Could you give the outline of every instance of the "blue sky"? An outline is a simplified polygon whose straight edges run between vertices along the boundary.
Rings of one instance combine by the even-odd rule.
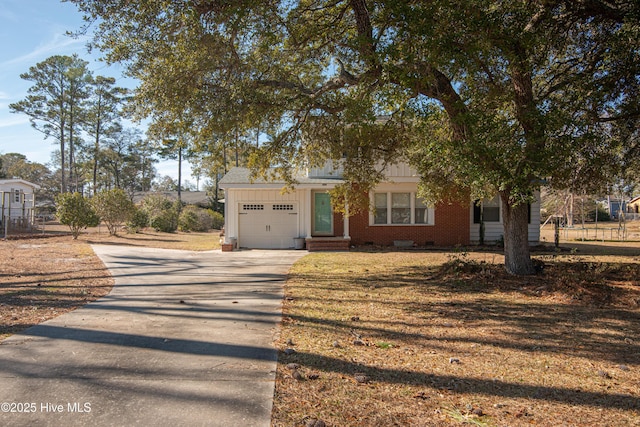
[[[9,104],[23,99],[32,83],[20,78],[20,74],[28,71],[30,67],[53,55],[70,55],[76,53],[82,58],[90,63],[89,68],[96,75],[116,77],[118,85],[129,87],[136,85],[134,81],[124,79],[121,74],[122,70],[119,65],[109,66],[99,61],[100,52],[96,52],[90,55],[86,48],[87,39],[75,39],[65,35],[66,31],[77,31],[83,24],[82,16],[73,4],[52,0],[0,0],[0,153],[18,152],[25,155],[31,161],[46,164],[51,162],[51,154],[57,147],[57,143],[50,139],[45,140],[44,135],[31,127],[28,116],[9,112]],[[160,175],[178,176],[175,162],[167,161],[156,166]],[[183,174],[186,168],[186,179],[190,179],[188,166],[183,164]]]

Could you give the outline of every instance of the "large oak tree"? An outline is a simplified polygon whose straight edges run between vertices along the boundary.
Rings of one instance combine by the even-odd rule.
[[[637,143],[639,69],[640,7],[635,1],[564,0],[460,1],[291,0],[72,0],[97,27],[95,45],[104,51],[108,60],[126,63],[130,74],[142,81],[135,98],[138,114],[160,120],[190,118],[195,137],[212,138],[260,123],[269,139],[252,156],[255,169],[264,172],[273,165],[283,177],[292,179],[295,168],[318,164],[328,158],[343,159],[347,183],[335,192],[355,205],[359,195],[381,180],[380,165],[401,158],[409,159],[423,175],[423,193],[435,201],[458,195],[468,199],[498,192],[502,201],[506,268],[513,274],[534,273],[527,240],[527,206],[543,179],[564,181],[578,161],[588,164],[589,179],[599,179],[598,163],[611,151],[622,152]]]

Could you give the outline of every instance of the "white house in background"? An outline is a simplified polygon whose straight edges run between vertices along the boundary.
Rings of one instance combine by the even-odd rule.
[[[279,249],[297,247],[306,243],[307,250],[346,250],[352,245],[411,246],[448,246],[478,243],[480,239],[479,206],[473,203],[446,202],[430,205],[417,196],[419,175],[406,164],[388,165],[385,170],[386,179],[368,194],[371,210],[350,216],[345,216],[333,211],[329,191],[342,182],[342,170],[328,162],[325,167],[311,169],[299,175],[292,191],[282,193],[285,182],[260,179],[252,181],[247,168],[235,168],[228,172],[220,182],[220,186],[225,192],[225,231],[223,250],[229,251],[238,248],[260,248]],[[485,242],[499,241],[503,234],[503,218],[500,198],[482,201],[483,220],[485,227]],[[539,242],[540,206],[539,200],[530,205],[529,240],[532,244]]]
[[[4,232],[7,226],[12,229],[28,229],[33,225],[34,221],[35,195],[35,190],[40,189],[39,185],[20,179],[0,179],[0,224],[1,226],[0,233]]]

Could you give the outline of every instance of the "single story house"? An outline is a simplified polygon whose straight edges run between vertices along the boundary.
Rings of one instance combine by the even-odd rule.
[[[34,191],[41,188],[39,185],[20,179],[0,179],[0,223],[2,227],[1,233],[5,231],[7,227],[23,229],[30,228],[34,222],[35,196]]]
[[[259,179],[251,181],[249,169],[237,167],[230,170],[219,183],[225,194],[225,231],[222,249],[228,251],[238,248],[255,248],[270,249],[301,248],[306,244],[307,250],[346,250],[352,245],[413,246],[449,246],[476,243],[480,241],[479,206],[473,203],[462,204],[457,202],[441,203],[431,206],[417,196],[419,177],[415,171],[406,164],[389,165],[385,171],[386,180],[378,185],[369,195],[371,210],[346,216],[333,211],[329,191],[341,182],[341,169],[328,162],[325,167],[311,169],[296,178],[297,183],[291,191],[283,192],[284,182]],[[497,197],[482,202],[485,227],[485,242],[498,241],[503,237],[501,200]],[[529,239],[531,243],[539,242],[540,202],[531,205],[530,213]]]
[[[187,205],[194,205],[205,208],[210,205],[210,200],[207,191],[182,191],[181,193],[180,198],[183,203]],[[133,199],[134,203],[139,203],[148,196],[159,196],[174,200],[178,200],[178,195],[177,191],[149,191],[147,192],[134,192]]]

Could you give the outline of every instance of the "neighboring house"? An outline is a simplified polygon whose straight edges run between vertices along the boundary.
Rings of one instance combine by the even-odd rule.
[[[613,198],[609,195],[606,200],[603,201],[605,208],[609,214],[611,219],[615,220],[619,219],[620,214],[625,212],[627,209],[627,202],[619,198]]]
[[[194,205],[205,208],[210,206],[211,201],[206,191],[181,191],[181,195],[180,198],[183,203],[187,205]],[[133,197],[134,203],[138,203],[148,196],[158,196],[165,197],[174,201],[178,199],[177,191],[150,191],[148,192],[136,192]]]
[[[28,229],[33,225],[34,220],[35,197],[34,192],[41,187],[39,185],[20,179],[0,179],[0,220],[1,228],[0,233],[4,233],[7,227],[14,229]]]
[[[284,182],[259,179],[251,182],[249,169],[234,168],[220,181],[220,186],[225,192],[225,233],[222,250],[238,248],[262,248],[267,249],[302,248],[305,243],[308,250],[334,250],[347,249],[352,245],[413,246],[449,246],[479,242],[479,224],[474,223],[474,203],[440,203],[431,207],[417,196],[418,174],[405,164],[387,166],[385,171],[386,181],[378,185],[369,195],[371,210],[346,217],[334,211],[331,205],[329,191],[342,181],[340,169],[328,164],[323,168],[310,169],[305,175],[296,178],[297,183],[290,192],[282,192]],[[501,240],[502,235],[502,211],[499,199],[484,202],[485,242]],[[539,242],[539,202],[531,206],[529,241]]]

